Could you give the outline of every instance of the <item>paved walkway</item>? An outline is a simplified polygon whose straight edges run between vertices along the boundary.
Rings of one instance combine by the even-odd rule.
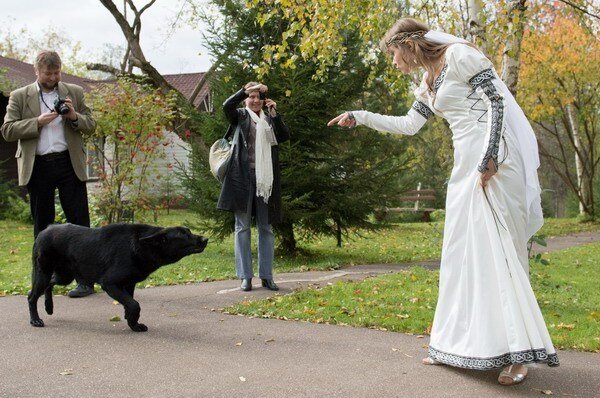
[[[533,367],[525,384],[507,388],[496,384],[496,372],[465,371],[444,366],[423,366],[419,360],[426,355],[427,338],[359,328],[224,315],[219,309],[242,300],[268,297],[272,292],[259,288],[247,293],[238,290],[238,281],[221,281],[184,286],[160,287],[140,290],[135,294],[142,307],[142,321],[151,329],[146,333],[132,333],[124,322],[109,322],[114,315],[122,316],[122,309],[103,293],[77,300],[55,296],[55,316],[43,315],[43,302],[39,304],[46,328],[33,328],[28,325],[26,297],[20,296],[0,298],[0,397],[7,397],[232,397],[483,397],[542,396],[542,391],[551,391],[554,396],[591,397],[600,395],[600,354],[560,351],[561,368]],[[279,274],[277,280],[284,295],[299,286],[342,279],[353,279],[400,270],[408,265],[375,265],[354,267],[333,271]],[[549,251],[568,241],[570,246],[600,239],[600,233],[549,241]],[[421,263],[434,269],[437,262]]]

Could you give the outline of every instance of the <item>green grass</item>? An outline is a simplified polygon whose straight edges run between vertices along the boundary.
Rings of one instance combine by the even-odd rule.
[[[246,301],[224,310],[229,313],[271,318],[301,320],[319,323],[326,323],[357,326],[408,333],[423,334],[428,332],[432,320],[438,292],[438,272],[428,271],[420,267],[414,267],[409,270],[386,276],[369,278],[360,282],[339,281],[324,288],[315,287],[297,291],[287,296],[278,295],[261,301]]]
[[[299,242],[300,254],[293,257],[277,256],[275,260],[275,272],[336,269],[342,266],[359,264],[407,262],[440,258],[443,222],[419,223],[394,224],[376,231],[361,231],[341,248],[336,248],[334,238],[320,238]],[[188,257],[175,264],[161,268],[147,279],[140,287],[159,285],[181,284],[235,278],[233,255],[233,240],[229,238],[221,242],[211,241],[204,253]],[[18,222],[0,221],[0,231],[2,238],[0,242],[0,295],[15,294],[26,294],[30,287],[32,232],[32,226]],[[551,220],[543,227],[548,230],[547,235],[559,235],[588,230],[600,230],[600,224],[578,223],[573,220]],[[158,218],[158,225],[167,226],[181,225],[187,222],[193,223],[198,221],[193,213],[183,210],[175,210],[167,214],[163,211]],[[154,224],[153,218],[149,215],[137,221]],[[64,293],[67,289],[57,289],[57,293]],[[252,241],[256,242],[254,230]]]
[[[292,257],[277,256],[275,260],[275,272],[282,272],[335,269],[345,265],[372,263],[404,262],[439,258],[441,246],[441,225],[416,223],[386,228],[377,232],[361,231],[359,236],[344,244],[343,248],[336,248],[334,238],[315,239],[309,242],[299,242],[301,247],[300,254]],[[210,241],[205,251],[201,254],[187,257],[175,264],[163,267],[149,277],[140,287],[162,285],[180,284],[236,278],[235,271],[232,239],[228,238],[222,242]],[[0,232],[5,238],[0,241],[0,253],[7,253],[0,257],[0,296],[10,294],[26,294],[30,287],[32,232],[32,226],[14,222],[0,221]],[[192,213],[180,210],[159,215],[158,224],[164,226],[172,226],[197,221]],[[67,289],[57,288],[55,292],[64,293]],[[154,224],[151,217],[142,221]],[[257,242],[253,230],[253,244]],[[254,255],[256,259],[256,251],[254,247]],[[200,234],[204,231],[194,231]]]
[[[261,317],[298,320],[365,327],[416,334],[429,334],[437,297],[439,272],[416,267],[393,275],[370,278],[360,282],[337,282],[331,286],[301,290],[287,296],[276,296],[265,300],[244,302],[226,309],[226,312]],[[600,279],[598,269],[600,262],[600,242],[549,254],[551,265],[532,264],[531,281],[556,348],[600,352],[600,297],[598,290]]]
[[[564,218],[560,219],[554,218],[546,218],[543,226],[538,233],[540,235],[544,235],[547,237],[555,237],[567,235],[575,233],[585,232],[600,231],[600,222],[596,221],[594,222],[580,222],[573,218]]]

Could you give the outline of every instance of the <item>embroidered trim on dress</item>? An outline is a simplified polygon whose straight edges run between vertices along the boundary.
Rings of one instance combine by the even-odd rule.
[[[434,114],[430,108],[424,103],[420,101],[415,101],[412,106],[413,110],[414,109],[422,116],[426,119],[428,119],[432,116],[434,115]]]
[[[439,362],[452,366],[469,369],[480,370],[490,370],[500,368],[518,363],[522,364],[538,362],[546,362],[549,366],[554,367],[559,366],[559,360],[556,353],[550,354],[544,349],[537,349],[514,352],[510,352],[499,356],[486,358],[468,357],[451,354],[440,351],[430,346],[429,349],[429,357]]]
[[[478,167],[478,172],[484,172],[488,169],[487,165],[490,159],[494,162],[496,169],[498,169],[498,156],[499,144],[502,134],[504,111],[504,103],[502,97],[491,80],[496,78],[492,69],[488,68],[478,73],[469,80],[469,84],[475,89],[480,87],[490,102],[491,120],[489,128],[490,132],[490,137],[487,149],[481,163]]]
[[[470,79],[469,80],[469,84],[474,88],[478,87],[480,85],[485,81],[490,80],[495,78],[495,76],[492,69],[488,68],[480,72],[475,75]]]
[[[436,93],[443,82],[445,78],[447,72],[448,64],[445,64],[437,78],[435,79],[434,84],[434,90]]]

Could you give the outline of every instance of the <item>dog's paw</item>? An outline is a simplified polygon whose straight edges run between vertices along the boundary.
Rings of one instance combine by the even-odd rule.
[[[31,325],[35,327],[44,327],[44,323],[42,319],[31,319],[30,322]]]
[[[145,332],[149,329],[148,328],[146,325],[139,323],[138,324],[130,326],[131,329],[135,332]]]
[[[48,315],[52,315],[53,313],[53,303],[51,302],[45,302],[45,308],[46,312]]]

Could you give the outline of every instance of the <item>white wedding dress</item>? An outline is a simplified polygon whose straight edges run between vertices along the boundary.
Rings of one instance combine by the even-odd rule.
[[[444,234],[440,274],[439,297],[431,333],[429,356],[434,360],[457,367],[483,370],[499,368],[515,363],[545,362],[551,366],[557,366],[559,362],[528,278],[528,259],[526,246],[529,238],[542,224],[538,182],[535,168],[528,173],[526,157],[537,158],[537,153],[523,153],[523,137],[511,129],[509,106],[519,108],[501,82],[490,61],[476,49],[465,44],[453,44],[446,50],[445,65],[435,82],[433,94],[427,87],[424,80],[415,93],[417,100],[407,115],[402,117],[386,116],[364,111],[353,111],[357,124],[392,133],[414,135],[434,113],[447,120],[453,133],[454,165],[448,185]],[[484,190],[480,184],[480,173],[491,158],[498,166],[498,171],[490,180]]]

